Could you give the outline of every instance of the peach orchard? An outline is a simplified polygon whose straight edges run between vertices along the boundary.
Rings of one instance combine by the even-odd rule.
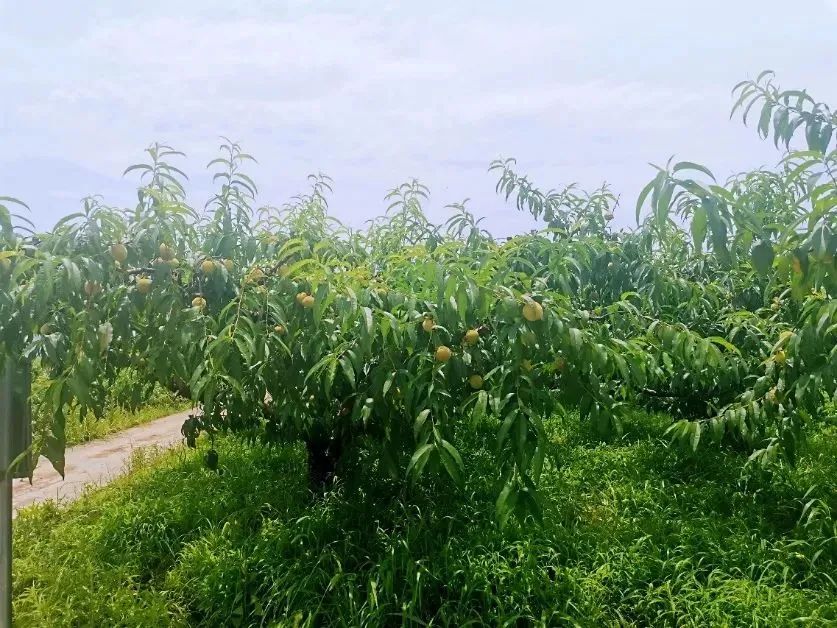
[[[125,171],[140,180],[135,207],[120,210],[92,197],[47,233],[32,233],[24,204],[14,198],[0,197],[0,345],[5,362],[29,361],[49,379],[39,411],[52,419],[36,435],[36,447],[63,471],[65,422],[101,411],[109,383],[125,366],[138,370],[150,385],[158,381],[193,400],[196,410],[182,428],[189,445],[202,433],[236,432],[272,443],[305,442],[313,486],[329,483],[349,447],[369,451],[370,473],[385,473],[403,482],[448,481],[464,485],[470,468],[458,445],[469,434],[492,434],[485,446],[496,455],[498,518],[538,513],[537,483],[544,467],[554,463],[541,421],[555,413],[588,421],[603,439],[618,435],[634,407],[660,408],[674,415],[670,436],[687,456],[705,446],[750,450],[753,463],[792,463],[804,439],[805,424],[837,391],[837,151],[832,150],[837,116],[802,90],[781,91],[769,72],[736,86],[734,110],[783,151],[778,168],[744,173],[721,183],[702,165],[682,161],[661,166],[636,201],[637,228],[628,232],[612,229],[618,199],[607,187],[585,194],[573,186],[546,191],[518,172],[514,159],[491,163],[498,192],[513,208],[543,222],[542,231],[501,242],[485,231],[464,203],[450,206],[451,218],[441,225],[430,224],[423,211],[429,190],[414,180],[389,192],[386,212],[362,231],[348,229],[328,214],[329,178],[310,177],[310,191],[280,208],[257,205],[257,185],[245,172],[251,157],[229,141],[210,164],[219,190],[200,212],[188,204],[179,152],[158,144],[147,149],[147,160]]]

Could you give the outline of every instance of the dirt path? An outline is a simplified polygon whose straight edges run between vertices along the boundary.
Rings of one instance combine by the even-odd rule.
[[[15,511],[28,505],[48,500],[70,501],[78,497],[89,484],[102,485],[124,472],[133,450],[141,447],[154,446],[171,447],[182,440],[180,429],[189,412],[182,412],[124,430],[109,437],[68,448],[66,452],[65,476],[63,480],[46,459],[40,459],[31,484],[28,479],[14,480],[13,507]]]

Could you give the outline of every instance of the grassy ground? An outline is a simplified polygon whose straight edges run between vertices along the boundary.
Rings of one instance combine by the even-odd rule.
[[[600,445],[578,428],[552,423],[559,465],[547,473],[543,486],[545,504],[543,525],[515,522],[501,532],[493,520],[492,456],[477,448],[463,450],[472,473],[463,498],[446,484],[430,482],[406,495],[401,487],[383,479],[359,480],[374,474],[374,463],[360,452],[349,462],[341,488],[314,502],[306,491],[303,451],[294,447],[272,450],[226,438],[217,443],[222,469],[218,475],[203,468],[203,451],[178,450],[137,461],[133,473],[63,509],[47,504],[22,512],[16,524],[14,605],[18,626],[141,625],[561,625],[784,625],[798,621],[810,626],[837,623],[837,532],[831,512],[837,513],[837,428],[825,425],[812,436],[808,452],[794,470],[742,473],[742,457],[709,450],[690,460],[663,445],[666,418],[639,415],[622,441]],[[798,521],[808,501],[813,515],[806,526]]]

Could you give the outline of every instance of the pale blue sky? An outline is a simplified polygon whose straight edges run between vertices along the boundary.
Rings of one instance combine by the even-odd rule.
[[[470,206],[498,236],[521,231],[531,225],[494,195],[494,177],[485,172],[490,159],[509,155],[545,189],[576,181],[591,188],[606,179],[623,198],[616,222],[630,226],[637,192],[654,174],[647,162],[663,162],[671,155],[706,164],[720,176],[777,162],[776,150],[729,116],[731,85],[770,67],[784,87],[806,87],[817,98],[837,104],[837,0],[660,2],[273,2],[261,1],[25,2],[0,0],[0,195],[14,195],[30,203],[35,223],[43,229],[78,208],[81,197],[99,192],[112,205],[132,204],[136,179],[120,175],[156,139],[186,152],[191,204],[200,207],[211,193],[211,177],[203,167],[215,154],[220,134],[234,138],[260,160],[250,171],[261,187],[260,202],[278,205],[305,188],[305,175],[321,170],[335,178],[334,214],[356,227],[384,210],[383,193],[412,176],[431,186],[430,216],[439,221],[447,215],[443,205],[471,197]]]

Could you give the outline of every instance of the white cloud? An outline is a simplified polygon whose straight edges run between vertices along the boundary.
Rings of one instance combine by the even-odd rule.
[[[10,73],[0,77],[0,90],[11,95],[0,106],[0,134],[11,129],[9,153],[35,159],[63,160],[102,176],[115,177],[151,140],[167,141],[190,155],[189,172],[200,173],[222,134],[239,140],[263,162],[256,173],[268,179],[265,190],[280,194],[296,192],[305,173],[322,169],[337,177],[338,198],[352,203],[342,211],[368,216],[379,211],[382,191],[409,176],[420,176],[442,192],[444,202],[472,195],[488,210],[498,206],[483,168],[499,154],[519,156],[547,187],[578,179],[596,184],[605,178],[632,185],[648,160],[663,160],[672,152],[714,147],[723,160],[742,153],[738,132],[725,128],[729,84],[741,77],[728,58],[709,57],[697,39],[691,45],[669,37],[664,23],[649,23],[640,30],[627,21],[639,19],[628,9],[598,15],[589,7],[464,4],[440,7],[372,4],[322,9],[323,4],[251,2],[230,8],[221,4],[178,16],[174,8],[149,0],[143,10],[113,5],[103,14],[72,13],[73,28],[46,22],[55,38],[42,40],[0,37],[0,53],[16,61]],[[84,175],[78,196],[92,192],[93,179]],[[740,46],[747,36],[730,28],[729,38]],[[711,48],[726,32],[717,31]],[[63,181],[61,191],[74,193]]]
[[[21,103],[17,114],[31,124],[61,125],[67,141],[56,145],[56,151],[65,151],[68,143],[88,149],[76,157],[111,172],[163,128],[180,147],[192,152],[222,133],[256,143],[254,149],[263,148],[258,128],[271,128],[282,141],[305,131],[308,145],[326,144],[344,158],[392,160],[407,151],[441,155],[464,142],[482,143],[492,127],[510,118],[540,119],[546,124],[602,128],[629,118],[637,129],[673,120],[685,106],[702,98],[699,93],[652,86],[639,81],[560,80],[561,73],[578,62],[578,40],[571,30],[546,23],[500,23],[474,18],[464,27],[447,19],[429,24],[408,21],[394,22],[329,13],[306,14],[292,20],[240,18],[230,22],[164,17],[141,21],[120,21],[94,26],[66,50],[69,71],[63,79],[48,83],[43,101]]]

